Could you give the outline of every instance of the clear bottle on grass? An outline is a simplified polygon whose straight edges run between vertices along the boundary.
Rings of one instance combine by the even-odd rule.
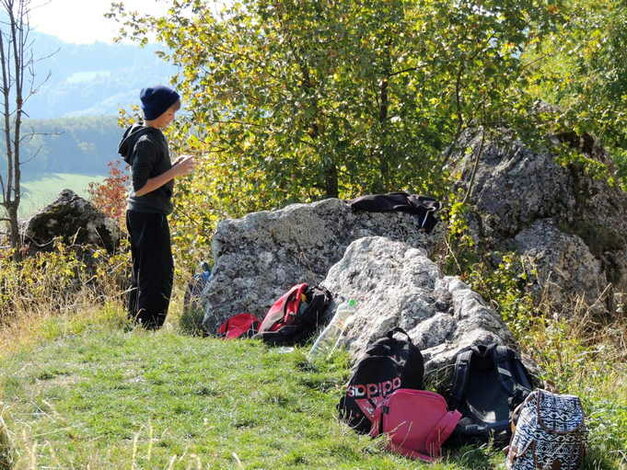
[[[307,356],[308,362],[313,363],[319,361],[328,359],[337,347],[346,327],[347,321],[354,312],[356,308],[357,302],[353,299],[349,299],[339,305],[334,316],[326,327],[320,334],[312,346]]]

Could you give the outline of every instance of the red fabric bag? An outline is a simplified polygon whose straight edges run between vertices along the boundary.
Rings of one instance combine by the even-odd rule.
[[[388,450],[392,451],[413,459],[419,459],[430,462],[441,455],[441,447],[451,434],[461,418],[461,414],[456,410],[448,412],[446,401],[441,395],[428,391],[402,388],[395,391],[383,400],[376,410],[370,434],[373,438],[380,434],[385,434],[389,437]]]
[[[266,315],[260,327],[260,331],[264,332],[267,331],[271,332],[276,331],[285,325],[290,325],[294,320],[299,310],[301,303],[307,299],[306,292],[309,284],[301,283],[294,286],[277,300],[274,303]]]
[[[284,345],[303,344],[322,324],[326,323],[326,313],[332,297],[330,292],[322,286],[310,286],[306,283],[301,283],[293,286],[272,305],[263,320],[255,337],[270,345]]]
[[[233,339],[243,337],[251,337],[256,334],[261,323],[257,317],[249,313],[240,313],[229,318],[218,327],[217,334],[225,339]]]

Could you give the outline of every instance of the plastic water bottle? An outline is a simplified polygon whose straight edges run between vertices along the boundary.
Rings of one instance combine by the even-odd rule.
[[[310,363],[329,358],[336,348],[344,332],[348,318],[352,315],[355,310],[357,303],[354,299],[349,299],[338,306],[335,314],[330,322],[317,338],[308,354],[307,358]]]

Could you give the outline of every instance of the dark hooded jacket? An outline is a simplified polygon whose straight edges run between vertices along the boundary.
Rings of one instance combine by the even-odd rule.
[[[172,167],[169,155],[167,142],[162,132],[158,129],[138,124],[134,124],[125,131],[119,146],[119,152],[127,163],[131,166],[132,184],[132,190],[129,195],[127,209],[142,212],[170,214],[173,208],[171,201],[174,183],[172,180],[153,191],[142,196],[135,196],[134,192],[142,188],[148,180],[165,172]]]

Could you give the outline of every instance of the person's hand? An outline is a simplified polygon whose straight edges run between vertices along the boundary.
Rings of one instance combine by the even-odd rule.
[[[177,158],[173,163],[173,168],[175,169],[178,176],[186,175],[190,173],[194,170],[196,162],[195,161],[194,156],[190,155],[182,155]]]

